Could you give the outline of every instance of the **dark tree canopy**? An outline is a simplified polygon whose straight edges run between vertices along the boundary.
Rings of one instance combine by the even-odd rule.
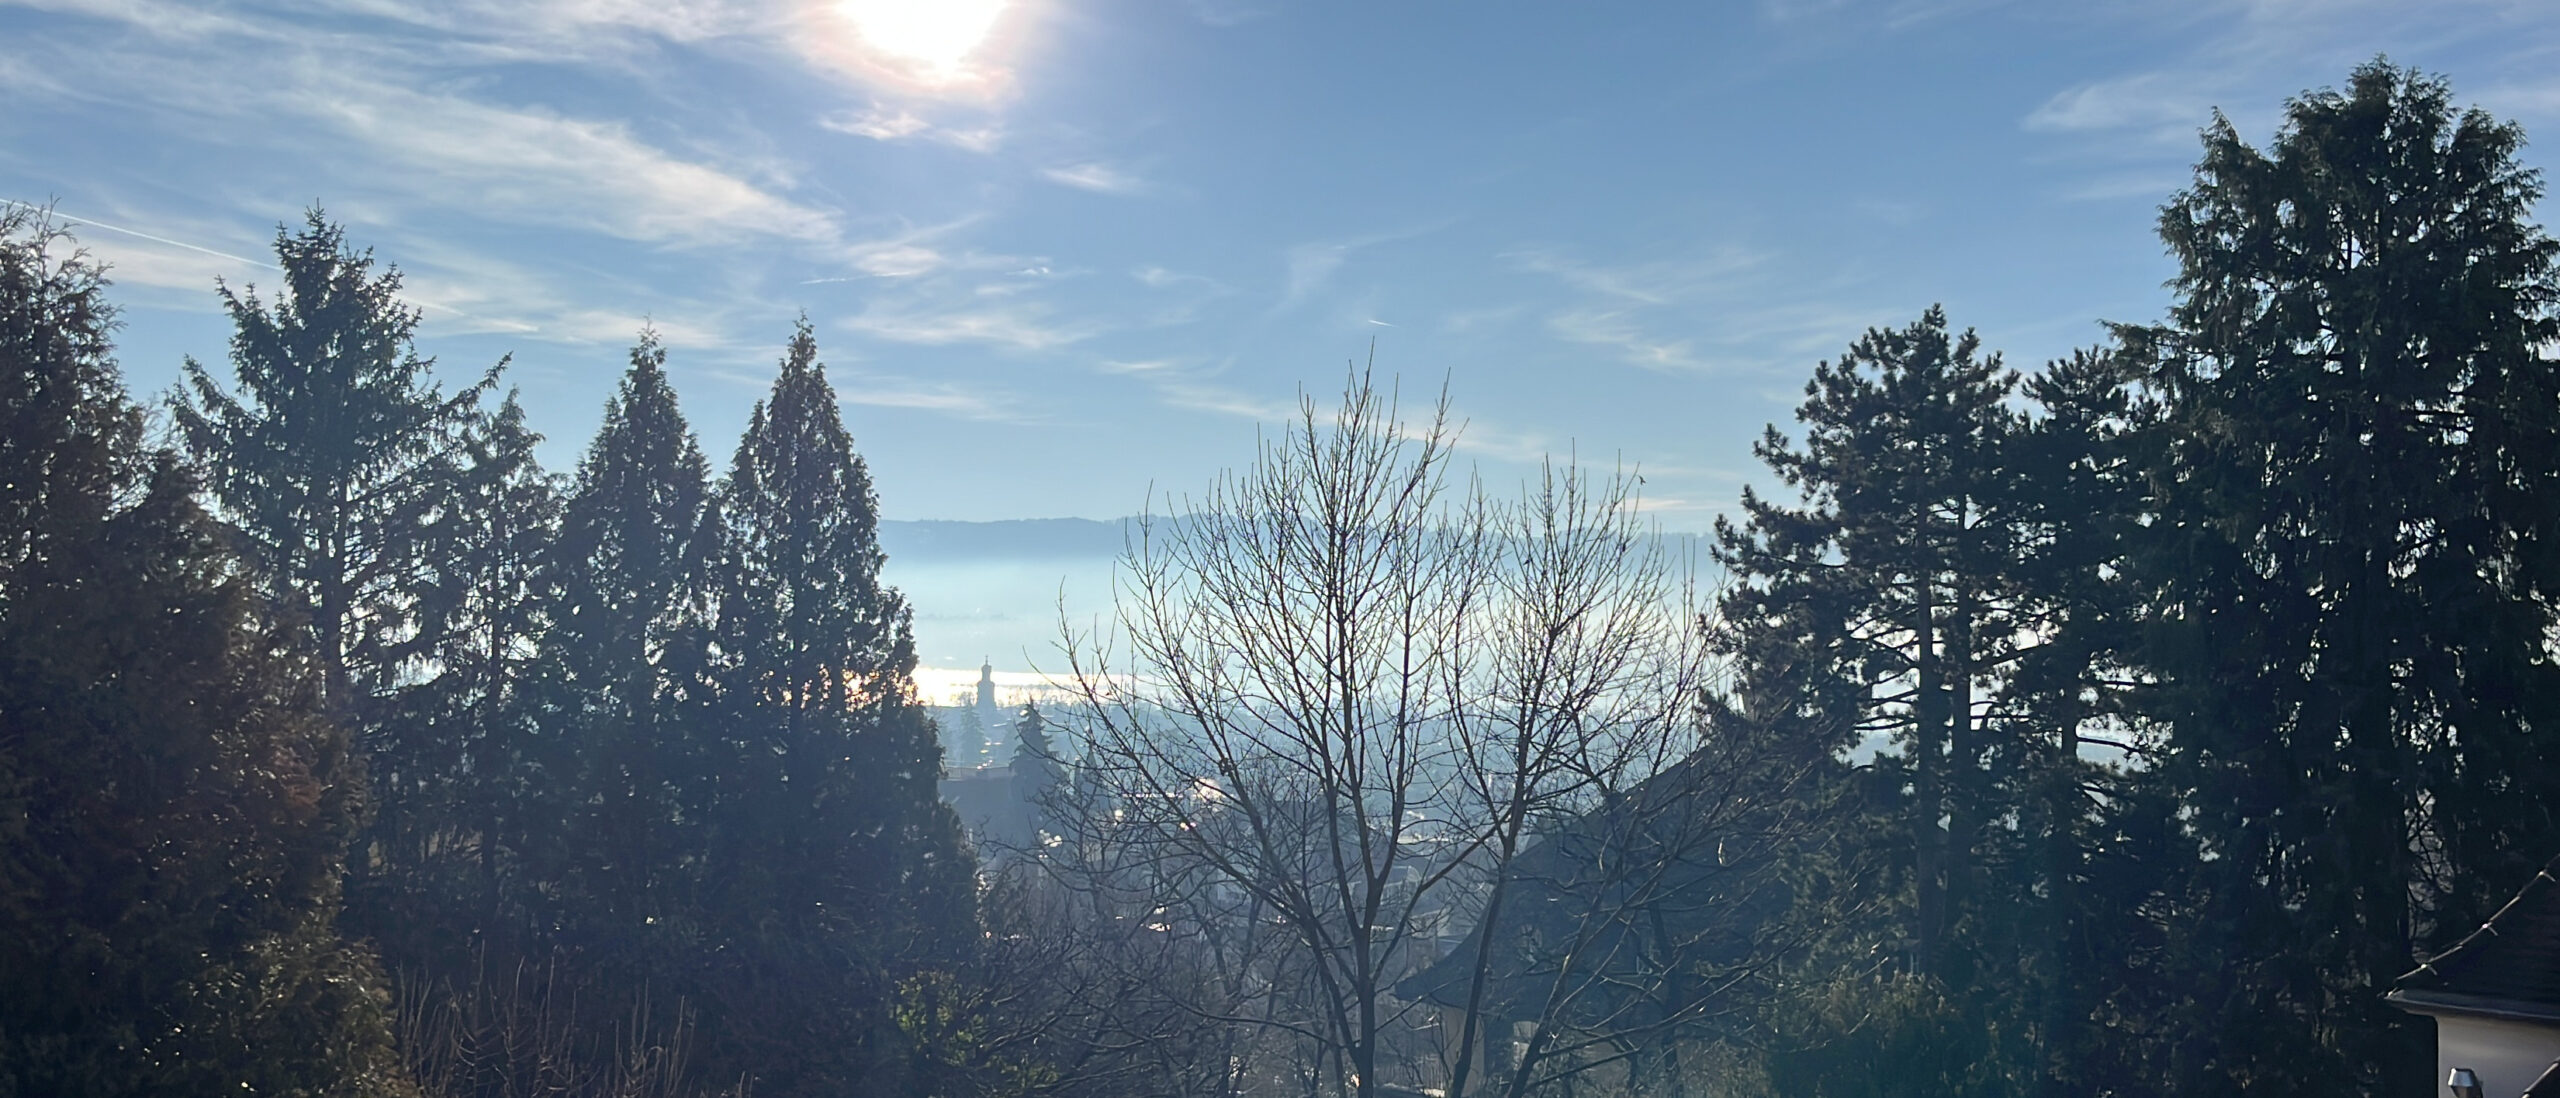
[[[760,1093],[821,1094],[896,1060],[877,1019],[892,972],[908,963],[950,955],[973,936],[974,871],[953,812],[938,800],[941,753],[911,680],[916,660],[905,601],[880,581],[876,501],[803,319],[791,340],[769,398],[755,407],[717,504],[722,525],[715,633],[719,736],[706,765],[713,784],[704,800],[706,921],[719,955],[705,985],[706,1032],[721,1063],[755,1074]]]
[[[562,944],[596,965],[606,1001],[619,1003],[682,974],[701,945],[706,897],[697,888],[704,863],[703,799],[718,782],[707,670],[709,562],[717,547],[705,463],[665,373],[666,352],[653,333],[644,332],[575,476],[548,579],[556,612],[544,647],[549,743],[536,768],[547,776],[554,833],[547,838],[545,862],[558,884],[551,917]]]
[[[301,232],[278,231],[275,248],[285,285],[273,298],[219,288],[235,328],[231,345],[232,385],[227,387],[198,361],[186,361],[186,384],[173,407],[178,425],[226,519],[238,529],[255,564],[307,611],[322,657],[331,704],[355,713],[364,694],[387,690],[414,634],[413,593],[427,526],[451,475],[450,438],[490,380],[448,397],[427,376],[432,364],[411,348],[419,313],[399,300],[401,280],[396,268],[374,274],[371,253],[351,251],[340,228],[314,209]]]
[[[2168,323],[2133,332],[2156,358],[2153,379],[2170,417],[2154,475],[2163,513],[2140,561],[2159,627],[2146,656],[2164,680],[2156,712],[2172,731],[2165,775],[2193,815],[2203,906],[2181,951],[2226,992],[2201,991],[2193,1024],[2209,1034],[2175,1083],[2226,1080],[2267,1093],[2309,1093],[2341,1085],[2408,1090],[2428,1085],[2424,1026],[2382,1005],[2379,992],[2421,953],[2470,925],[2560,843],[2560,777],[2550,720],[2560,689],[2546,646],[2560,555],[2560,382],[2544,352],[2555,335],[2555,243],[2528,220],[2541,181],[2516,161],[2523,134],[2477,110],[2456,111],[2444,82],[2378,62],[2357,69],[2345,88],[2294,99],[2271,146],[2261,151],[2217,117],[2192,184],[2164,209],[2160,230],[2181,264]]]
[[[141,445],[141,421],[108,357],[111,316],[97,271],[39,217],[0,214],[0,448],[0,546],[0,822],[0,1094],[408,1094],[392,1052],[384,983],[368,955],[341,942],[334,927],[342,862],[360,792],[345,733],[321,709],[319,671],[302,637],[269,614],[174,456]]]

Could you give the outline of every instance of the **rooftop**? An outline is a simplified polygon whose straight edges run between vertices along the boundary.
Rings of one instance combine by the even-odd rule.
[[[2524,888],[2475,932],[2400,978],[2388,996],[2389,1002],[2423,1012],[2447,1011],[2560,1024],[2560,857],[2537,872]]]

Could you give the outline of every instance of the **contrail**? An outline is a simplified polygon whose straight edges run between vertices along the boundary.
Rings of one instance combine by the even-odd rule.
[[[175,247],[272,271],[282,271],[276,265],[125,227],[63,213],[58,210],[14,199],[0,199],[0,204],[19,207],[47,216]],[[405,299],[421,307],[436,309],[461,317],[472,318],[472,314],[451,306],[403,294]]]
[[[50,208],[12,199],[0,199],[1,203],[26,209],[66,221],[87,225],[134,237],[270,270],[281,270],[273,265],[172,239],[98,221],[71,215]]]

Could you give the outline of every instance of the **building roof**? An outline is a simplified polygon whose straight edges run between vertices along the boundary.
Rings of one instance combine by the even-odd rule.
[[[2541,1074],[2518,1098],[2560,1098],[2560,1062],[2555,1062]]]
[[[2394,1004],[2421,1013],[2449,1012],[2560,1024],[2560,858],[2556,858],[2536,874],[2522,890],[2477,930],[2399,979],[2386,999]]]

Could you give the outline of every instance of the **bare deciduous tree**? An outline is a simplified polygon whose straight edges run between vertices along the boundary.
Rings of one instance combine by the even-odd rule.
[[[1496,502],[1475,478],[1452,487],[1457,432],[1444,394],[1425,423],[1400,420],[1395,396],[1355,373],[1336,411],[1302,399],[1299,420],[1246,471],[1225,474],[1171,517],[1143,520],[1124,559],[1115,629],[1067,638],[1083,751],[1046,865],[1089,897],[1093,918],[1188,943],[1221,977],[1191,986],[1190,1010],[1257,1034],[1258,1048],[1293,1065],[1305,1093],[1372,1094],[1431,1084],[1453,1094],[1512,1093],[1635,1057],[1668,1038],[1749,967],[1747,950],[1719,940],[1720,959],[1706,964],[1708,907],[1746,902],[1754,813],[1768,802],[1740,750],[1706,751],[1708,667],[1687,567],[1645,529],[1633,478],[1548,464],[1516,501]]]

